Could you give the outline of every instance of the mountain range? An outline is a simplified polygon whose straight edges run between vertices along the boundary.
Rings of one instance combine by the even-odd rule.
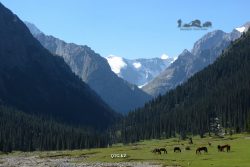
[[[168,67],[159,75],[143,87],[142,88],[144,91],[153,96],[156,96],[160,94],[163,94],[181,84],[197,72],[201,70],[205,67],[213,63],[223,51],[224,49],[228,47],[231,42],[240,37],[243,32],[246,32],[250,25],[250,23],[247,23],[241,27],[234,29],[231,33],[226,33],[220,30],[213,31],[208,33],[198,40],[194,45],[191,51],[185,49],[172,64]]]
[[[10,106],[31,114],[48,117],[64,123],[72,124],[76,125],[93,127],[99,129],[104,129],[113,123],[118,116],[91,88],[75,75],[61,57],[52,54],[39,43],[32,35],[24,23],[14,14],[0,3],[0,105]]]
[[[61,56],[75,74],[78,76],[86,83],[109,105],[116,111],[121,113],[125,113],[136,108],[143,106],[145,102],[149,101],[151,98],[151,96],[141,90],[135,85],[129,83],[116,75],[111,69],[106,59],[102,57],[98,54],[94,52],[91,48],[85,45],[79,45],[72,43],[68,43],[55,37],[46,35],[39,30],[35,25],[27,22],[25,22],[30,31],[37,40],[47,49],[53,54]]]
[[[143,85],[145,85],[153,79],[169,66],[175,59],[175,58],[168,57],[168,56],[164,54],[159,58],[152,58],[144,59],[146,58],[134,59],[127,59],[122,57],[111,55],[107,57],[106,58],[113,72],[117,74],[117,75],[130,83],[137,85],[140,89]]]
[[[249,75],[250,71],[250,30],[248,30],[237,39],[229,44],[214,62],[192,76],[185,82],[181,85],[169,91],[165,94],[156,98],[147,104],[142,108],[130,113],[123,122],[122,140],[127,143],[148,139],[176,137],[176,133],[182,140],[189,136],[200,135],[200,137],[217,133],[217,128],[214,128],[214,123],[219,121],[219,131],[225,134],[244,132],[250,129],[250,79]],[[196,43],[192,53],[186,51],[182,54],[190,56],[197,55],[200,51],[202,52],[201,48],[211,48],[212,44],[217,45],[217,42],[213,43],[215,39],[214,35],[218,36],[220,42],[221,36],[233,39],[232,34],[226,34],[221,31],[217,31],[210,34]],[[211,39],[210,45],[204,45],[206,40]],[[209,56],[212,51],[206,52]],[[221,51],[218,48],[215,52]],[[237,36],[239,33],[235,32]]]

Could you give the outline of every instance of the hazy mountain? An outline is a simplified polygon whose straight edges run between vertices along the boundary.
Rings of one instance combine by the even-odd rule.
[[[52,36],[48,36],[42,33],[35,33],[37,32],[41,32],[40,30],[38,31],[32,24],[26,23],[34,37],[38,39],[42,45],[46,48],[52,53],[63,57],[65,61],[70,67],[75,74],[77,75],[101,96],[104,101],[108,104],[115,110],[119,112],[125,113],[138,107],[143,106],[145,102],[149,100],[151,97],[136,86],[129,83],[118,77],[111,69],[106,59],[102,57],[96,53],[87,46],[77,45],[73,43],[67,43],[59,39]]]
[[[174,58],[171,58],[166,55],[164,55],[160,58],[143,59],[143,58],[131,60],[116,56],[111,55],[111,56],[106,57],[111,68],[113,72],[114,72],[120,77],[131,83],[136,85],[140,87],[144,85],[150,81],[154,78],[170,65],[174,60]]]
[[[142,88],[144,91],[156,97],[159,94],[163,94],[171,89],[172,89],[184,82],[194,74],[215,61],[225,48],[233,41],[241,36],[242,32],[247,30],[250,24],[248,23],[243,26],[239,28],[234,29],[231,33],[226,33],[220,30],[215,30],[217,31],[210,32],[205,35],[195,43],[191,51],[185,50],[178,56],[177,60],[173,63],[157,77]]]
[[[117,114],[112,111],[101,99],[97,94],[93,91],[73,73],[61,57],[57,56],[54,56],[37,41],[32,35],[29,30],[21,20],[9,10],[0,3],[0,86],[0,103],[3,105],[13,106],[26,112],[39,115],[45,115],[56,119],[63,122],[67,122],[71,124],[84,125],[100,128],[104,128],[113,122]]]

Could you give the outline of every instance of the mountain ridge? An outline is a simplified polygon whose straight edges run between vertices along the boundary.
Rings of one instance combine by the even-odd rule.
[[[14,14],[0,3],[0,72],[0,97],[2,105],[12,106],[25,112],[35,114],[47,116],[66,123],[83,126],[89,126],[102,129],[105,128],[114,122],[118,115],[105,103],[101,99],[98,95],[77,77],[70,69],[61,57],[53,55],[38,42],[32,35],[29,30],[21,20]],[[98,125],[96,122],[98,119]]]
[[[250,80],[249,76],[250,68],[250,29],[247,32],[230,44],[214,62],[192,76],[184,83],[171,90],[165,94],[156,98],[148,103],[142,108],[130,113],[124,120],[122,135],[122,140],[127,143],[148,139],[159,139],[163,138],[176,137],[176,134],[180,135],[180,138],[186,139],[188,135],[199,135],[202,137],[207,134],[216,133],[213,127],[214,121],[219,121],[220,127],[226,132],[244,132],[249,129],[250,113],[250,101]]]
[[[140,88],[141,87],[149,82],[159,74],[174,61],[174,58],[171,58],[165,55],[163,57],[159,58],[158,57],[152,58],[147,58],[127,59],[122,57],[111,55],[107,57],[106,58],[111,68],[113,72],[114,72],[120,77],[131,83],[136,85]]]
[[[91,87],[95,91],[101,96],[101,98],[115,110],[121,113],[125,113],[136,108],[143,106],[145,102],[151,99],[151,96],[141,90],[134,85],[118,77],[111,69],[106,59],[102,57],[98,54],[94,52],[91,48],[85,45],[79,45],[72,43],[68,43],[58,38],[56,38],[50,35],[48,36],[43,33],[38,33],[40,34],[33,33],[34,37],[46,48],[53,54],[61,56],[70,67],[72,71]],[[30,27],[30,31],[34,30]],[[26,25],[29,27],[29,24]]]
[[[172,64],[153,80],[146,85],[141,88],[145,91],[153,96],[156,96],[160,94],[163,94],[181,84],[184,82],[194,74],[210,64],[214,62],[224,49],[233,41],[241,36],[240,32],[234,29],[231,33],[226,33],[221,30],[216,30],[208,33],[195,42],[191,51],[184,50],[174,63]]]

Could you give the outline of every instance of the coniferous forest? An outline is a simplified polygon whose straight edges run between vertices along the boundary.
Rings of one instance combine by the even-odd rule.
[[[42,118],[24,113],[20,111],[16,110],[12,108],[1,106],[0,109],[0,150],[4,152],[10,152],[13,150],[27,151],[44,150],[66,150],[79,149],[99,147],[106,147],[109,141],[107,135],[96,132],[92,129],[71,127],[67,125],[57,123],[51,119]]]
[[[205,133],[215,132],[212,126],[217,120],[219,125],[224,128],[226,133],[233,132],[240,132],[249,130],[250,126],[250,80],[249,76],[250,70],[250,32],[248,32],[243,34],[241,38],[231,43],[228,49],[224,50],[221,56],[214,63],[192,77],[186,82],[175,89],[170,91],[164,95],[158,97],[145,105],[146,106],[129,113],[124,119],[120,126],[122,130],[122,141],[126,143],[133,142],[143,139],[162,138],[167,138],[176,136],[177,134],[184,138],[188,135],[199,135],[203,137]]]

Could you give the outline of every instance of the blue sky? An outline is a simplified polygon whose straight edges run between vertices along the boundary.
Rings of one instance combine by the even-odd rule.
[[[170,1],[166,0],[39,0],[0,0],[6,7],[10,9],[22,19],[33,23],[42,31],[46,34],[55,36],[66,41],[89,46],[98,53],[105,57],[111,54],[121,56],[127,58],[142,58],[159,57],[164,53],[170,56],[176,56],[181,53],[184,48],[191,49],[194,42],[207,32],[217,29],[220,29],[229,32],[234,28],[239,26],[250,20],[249,9],[250,1],[246,0],[209,0],[205,1],[197,0],[174,0]],[[213,27],[206,31],[202,30],[182,31],[177,28],[177,19],[181,19],[185,22],[189,22],[195,19],[199,19],[203,22],[208,20],[213,23]]]

